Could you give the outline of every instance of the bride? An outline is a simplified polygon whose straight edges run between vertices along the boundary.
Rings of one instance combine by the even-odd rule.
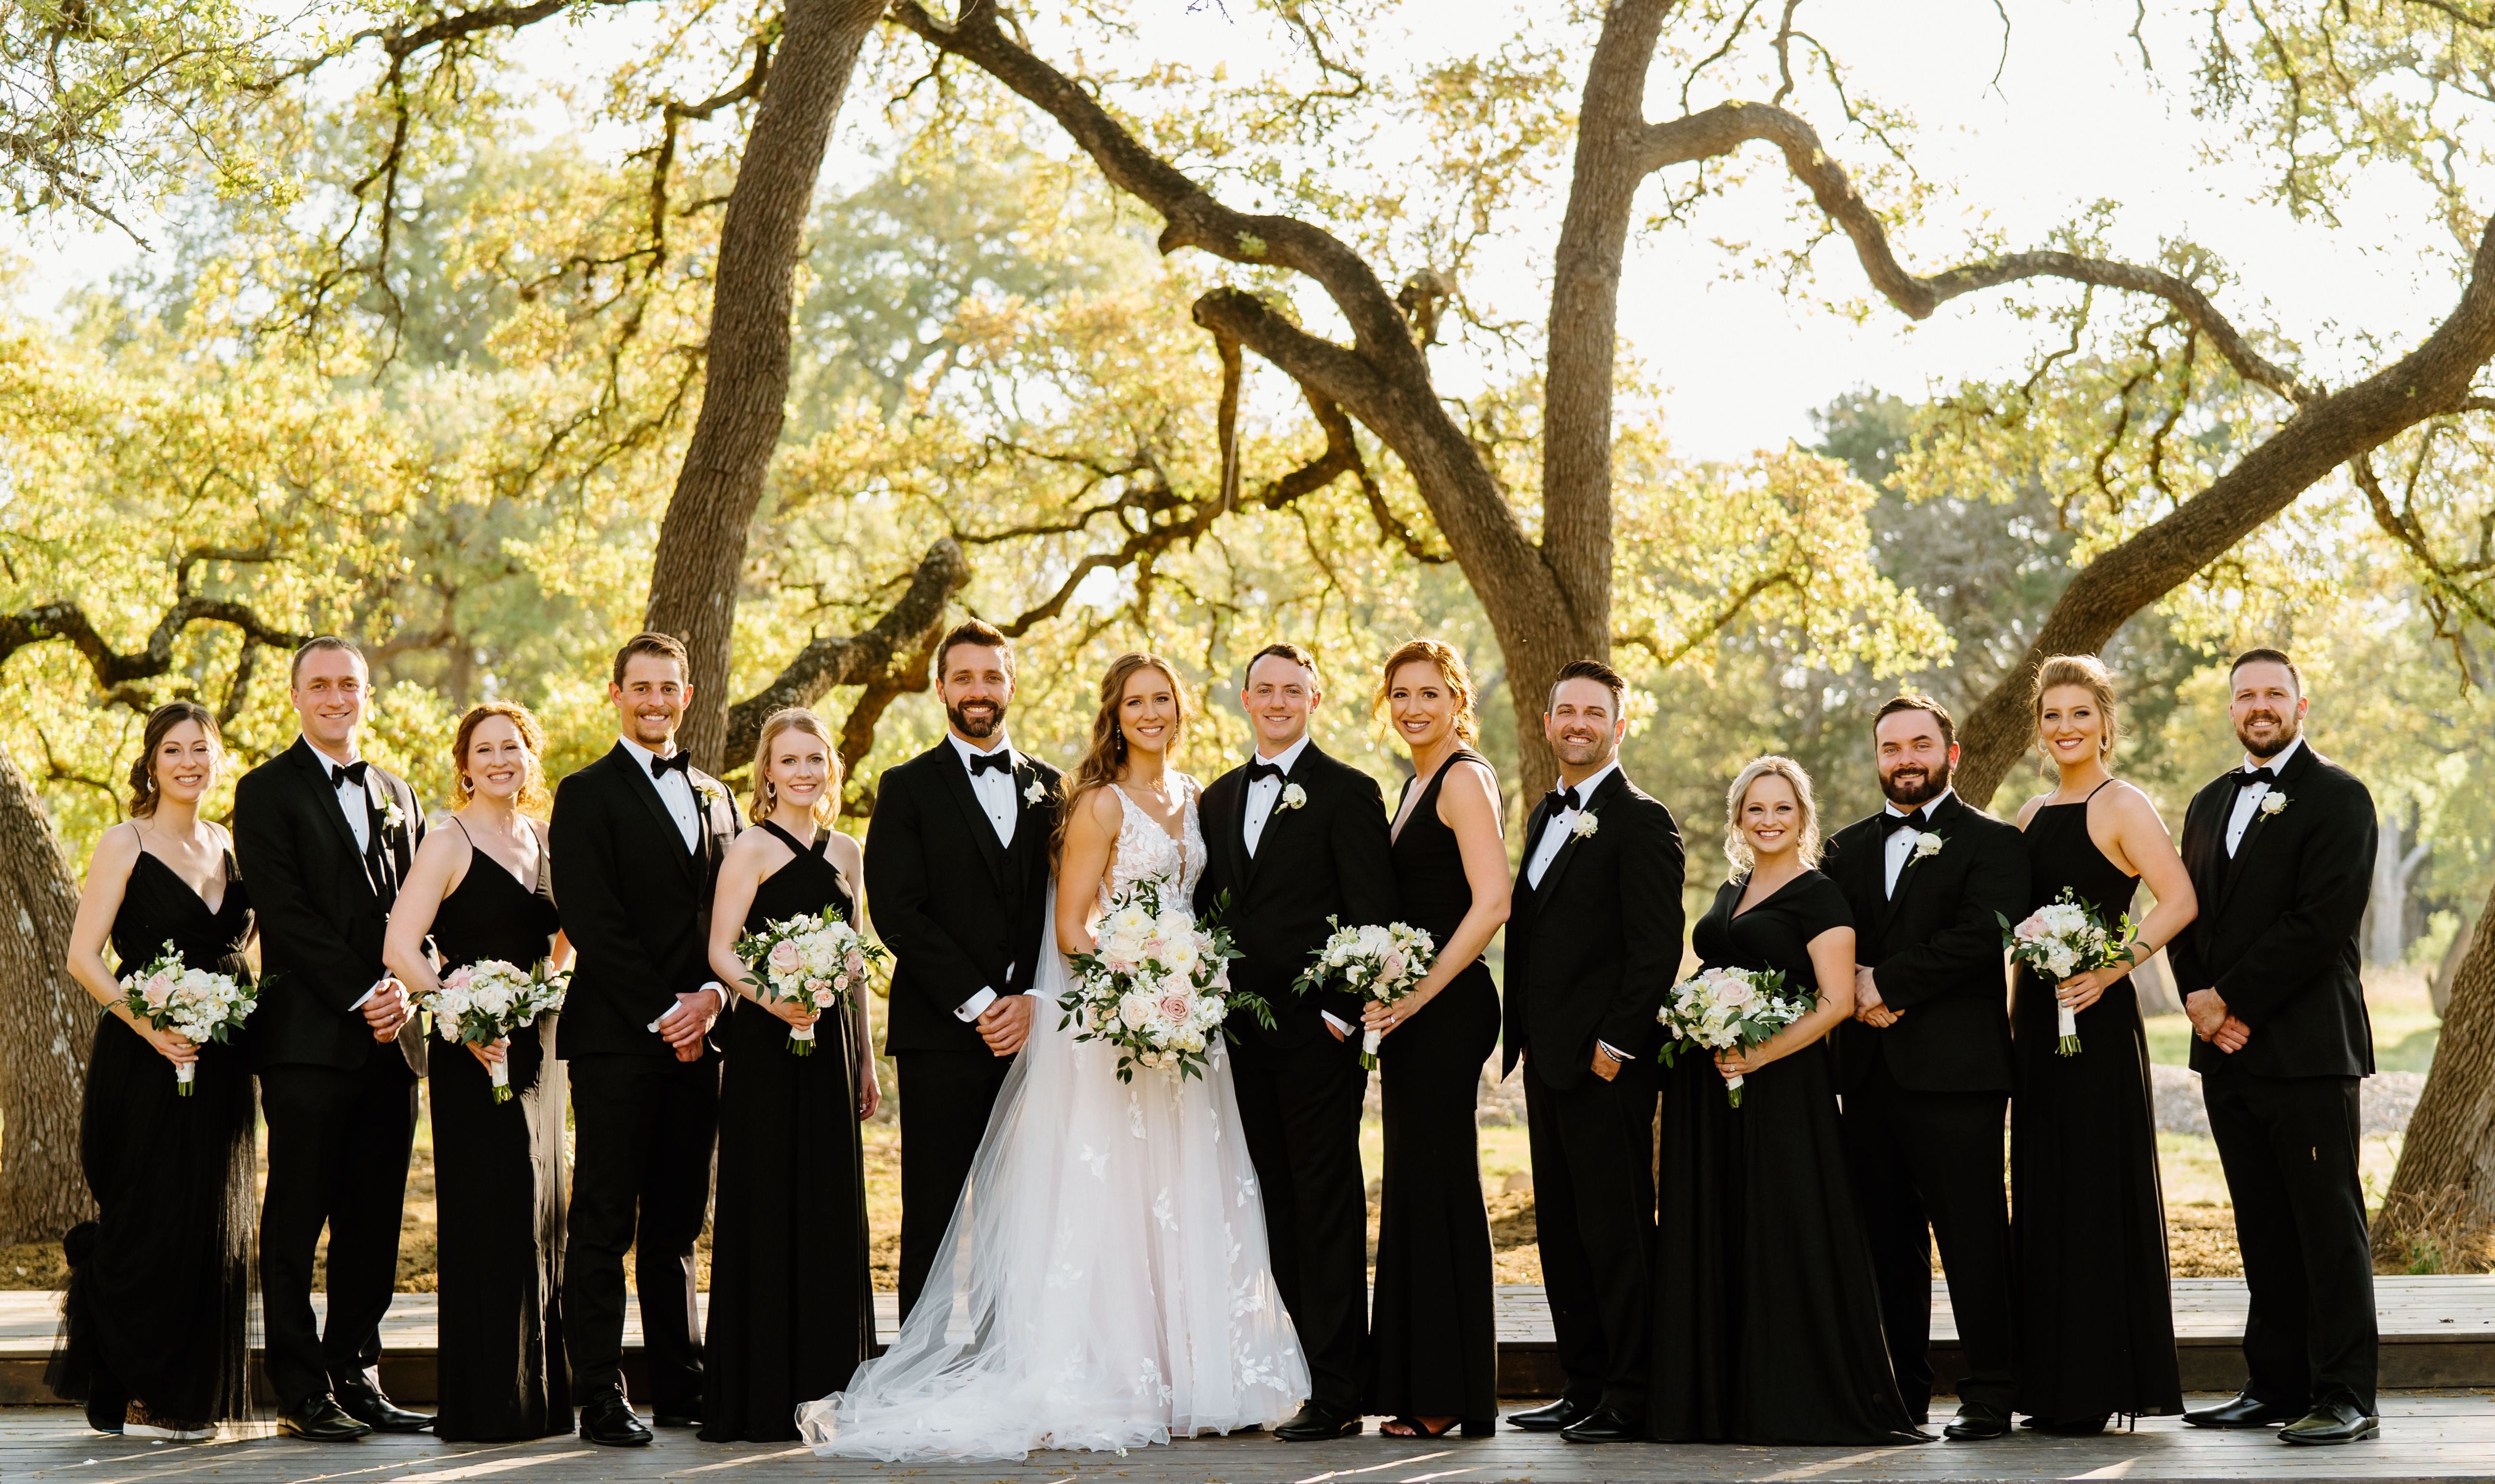
[[[1130,1085],[1116,1078],[1117,1051],[1103,1042],[1077,1043],[1055,1007],[1069,980],[1064,952],[1088,951],[1107,900],[1130,883],[1158,878],[1187,900],[1206,862],[1194,779],[1165,766],[1186,720],[1173,667],[1154,654],[1128,653],[1104,675],[1090,750],[1070,781],[1050,915],[1058,952],[1042,952],[1032,1034],[1003,1086],[925,1288],[888,1352],[857,1369],[847,1390],[799,1407],[798,1427],[818,1455],[877,1458],[1021,1458],[1034,1447],[1114,1449],[1283,1421],[1309,1393],[1309,1373],[1269,1266],[1263,1211],[1220,1041],[1200,1080],[1138,1067]]]

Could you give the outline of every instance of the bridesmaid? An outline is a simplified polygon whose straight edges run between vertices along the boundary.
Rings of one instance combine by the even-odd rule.
[[[132,820],[106,831],[91,857],[71,936],[68,970],[106,1007],[95,1034],[80,1124],[80,1163],[100,1216],[71,1230],[64,1242],[72,1266],[60,1340],[46,1379],[58,1396],[85,1402],[87,1420],[100,1431],[157,1439],[203,1440],[249,1410],[246,1337],[252,1300],[255,1186],[251,1071],[239,1043],[195,1044],[176,1033],[154,1031],[121,1005],[122,987],[101,954],[108,938],[124,974],[156,960],[169,942],[188,967],[251,978],[242,954],[254,932],[254,912],[236,873],[229,832],[198,816],[224,761],[218,722],[199,703],[179,699],[154,709],[144,725],[142,751],[130,771]],[[175,1067],[197,1064],[192,1096],[177,1097]]]
[[[2117,730],[2111,677],[2094,656],[2048,658],[2037,672],[2033,700],[2040,745],[2060,775],[2057,788],[2027,803],[2020,816],[2032,865],[2032,909],[2054,901],[2067,887],[2112,925],[2132,904],[2138,879],[2144,879],[2158,899],[2119,963],[2048,986],[2021,965],[2015,980],[2012,1017],[2017,1075],[2012,1120],[2013,1242],[2020,1307],[2017,1407],[2038,1431],[2073,1436],[2097,1434],[2111,1414],[2163,1415],[2181,1411],[2163,1207],[2144,1034],[2130,972],[2193,921],[2199,908],[2191,878],[2151,801],[2138,788],[2111,779],[2108,766]],[[2056,1002],[2075,1008],[2080,1052],[2058,1056]]]
[[[1401,920],[1432,934],[1438,955],[1423,982],[1394,1005],[1369,1005],[1364,1026],[1379,1031],[1384,1135],[1383,1185],[1366,1411],[1391,1415],[1382,1432],[1402,1437],[1489,1436],[1496,1419],[1492,1243],[1479,1179],[1475,1104],[1480,1074],[1498,1038],[1500,1005],[1482,952],[1509,914],[1510,882],[1497,781],[1488,761],[1464,745],[1474,736],[1472,685],[1461,656],[1442,642],[1416,638],[1395,651],[1384,666],[1378,696],[1414,763],[1393,825]]]
[[[447,1440],[517,1440],[567,1433],[573,1427],[560,1305],[566,1176],[564,1064],[551,1055],[559,1015],[549,1014],[488,1047],[437,1043],[427,1060],[439,1219],[439,1382],[435,1435]],[[397,896],[385,942],[385,962],[415,996],[437,991],[436,963],[424,950],[429,935],[441,974],[486,959],[561,969],[571,957],[554,908],[544,824],[523,811],[542,813],[548,802],[540,766],[542,727],[525,708],[501,700],[473,707],[460,721],[453,749],[456,806],[448,827],[429,831]],[[490,1066],[500,1061],[508,1067],[509,1101],[493,1101]]]
[[[816,1014],[755,996],[754,970],[734,956],[736,939],[774,920],[819,913],[827,904],[862,932],[860,848],[829,825],[839,797],[838,757],[823,721],[807,709],[775,712],[763,725],[754,761],[753,829],[739,836],[722,861],[711,918],[710,963],[742,1001],[723,1022],[724,1061],[719,1123],[719,1168],[705,1356],[701,1438],[714,1441],[797,1439],[796,1407],[844,1389],[875,1340],[860,1128],[880,1102],[866,1002],[861,996],[818,1024],[813,1055],[791,1055],[787,1032],[816,1022]]]
[[[1815,1007],[1767,1041],[1742,1053],[1681,1054],[1667,1079],[1661,1117],[1660,1197],[1648,1434],[1658,1441],[1884,1444],[1931,1441],[1914,1428],[1892,1373],[1864,1233],[1851,1192],[1826,1035],[1852,1014],[1856,935],[1842,891],[1817,869],[1819,829],[1810,781],[1797,762],[1771,755],[1745,766],[1728,792],[1726,852],[1734,871],[1693,931],[1692,945],[1704,966],[1782,971],[1787,990],[1816,991]],[[1731,1107],[1726,1082],[1743,1076],[1742,1105]]]

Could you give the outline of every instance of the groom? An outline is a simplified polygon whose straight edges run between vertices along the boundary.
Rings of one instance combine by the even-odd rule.
[[[1387,924],[1399,905],[1381,789],[1368,775],[1329,757],[1309,738],[1309,720],[1323,698],[1316,662],[1304,648],[1284,641],[1260,650],[1248,665],[1241,698],[1255,736],[1255,756],[1207,788],[1199,811],[1209,856],[1194,904],[1200,912],[1220,912],[1242,955],[1232,966],[1233,987],[1264,997],[1277,1022],[1269,1031],[1242,1010],[1229,1017],[1236,1095],[1263,1202],[1275,1278],[1309,1363],[1312,1394],[1299,1413],[1275,1431],[1286,1442],[1355,1436],[1361,1431],[1362,1365],[1367,1337],[1366,1200],[1359,1153],[1360,1119],[1368,1079],[1357,1059],[1361,1003],[1346,992],[1301,999],[1289,987],[1333,930],[1329,917],[1344,926]]]
[[[903,1197],[899,1294],[905,1316],[917,1299],[970,1169],[997,1097],[1040,1007],[1031,993],[1042,943],[1051,850],[1062,798],[1060,770],[1013,750],[1004,726],[1014,694],[1015,657],[1004,634],[973,618],[948,632],[936,652],[936,692],[947,717],[948,734],[932,749],[882,773],[864,849],[864,871],[877,932],[895,953],[886,1047],[899,1075]]]
[[[2356,936],[2368,900],[2377,846],[2374,801],[2356,777],[2316,754],[2299,734],[2309,705],[2297,667],[2283,651],[2256,648],[2235,659],[2231,671],[2231,720],[2245,753],[2241,763],[2201,790],[2188,807],[2181,848],[2202,908],[2169,951],[2198,1039],[2191,1051],[2235,1213],[2250,1299],[2242,1347],[2250,1379],[2233,1401],[2185,1416],[2202,1428],[2283,1427],[2285,1442],[2340,1443],[2375,1436],[2378,1335],[2365,1209],[2358,1172],[2358,1082],[2375,1070]]]

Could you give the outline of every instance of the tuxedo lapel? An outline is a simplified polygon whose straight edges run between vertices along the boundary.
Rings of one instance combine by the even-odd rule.
[[[1922,869],[1911,851],[1900,867],[1894,892],[1888,893],[1880,919],[1883,932],[1893,924],[1915,884]],[[1956,822],[1956,808],[1964,806],[1952,794],[1948,805],[1934,809],[1927,822],[1928,828],[1922,832],[1939,837],[1945,850],[1951,837],[1940,833]],[[1881,884],[1885,888],[1887,835],[1882,834],[1879,841]]]
[[[323,819],[346,857],[354,862],[356,875],[378,901],[382,884],[375,881],[362,849],[357,844],[338,800],[338,790],[329,783],[328,764],[307,739],[299,735],[293,750],[308,780],[315,810]],[[369,819],[368,828],[379,828],[378,819]]]
[[[2223,911],[2244,874],[2247,862],[2251,859],[2272,815],[2256,806],[2233,855],[2224,857],[2224,871],[2213,911]],[[2297,748],[2296,755],[2281,771],[2264,802],[2269,797],[2285,798],[2291,801],[2281,809],[2294,805],[2289,788],[2301,778],[2313,756],[2311,746]],[[2227,805],[2227,817],[2220,819],[2219,850],[2224,854],[2224,829],[2232,814],[2235,797],[2231,796]]]
[[[972,840],[1000,888],[1007,885],[1006,850],[997,836],[996,827],[983,809],[970,783],[968,770],[949,739],[939,743],[934,755],[940,788],[951,794],[968,823]],[[1016,840],[1022,837],[1018,819]]]
[[[1586,835],[1573,830],[1546,870],[1535,894],[1538,902],[1552,898],[1559,881],[1573,861]],[[1600,810],[1626,783],[1624,774],[1617,770],[1597,788],[1594,795],[1586,801],[1579,819],[1591,816],[1598,831],[1600,823]],[[1528,849],[1539,849],[1538,837]]]
[[[1244,845],[1245,797],[1247,787],[1243,768],[1225,775],[1214,785],[1215,789],[1229,785],[1230,792],[1224,795],[1218,806],[1218,816],[1226,820],[1221,835],[1230,886],[1244,898],[1250,862]]]
[[[1324,756],[1311,740],[1302,751],[1291,771],[1283,775],[1272,807],[1269,811],[1255,850],[1248,856],[1248,872],[1251,879],[1258,863],[1272,854],[1277,848],[1277,836],[1286,828],[1284,821],[1303,811],[1290,807],[1285,797],[1296,784],[1307,794],[1306,785],[1299,782],[1300,775],[1308,771],[1310,758]],[[1244,826],[1248,790],[1243,789],[1242,797],[1240,837],[1244,848],[1245,838]]]
[[[1542,896],[1529,878],[1530,863],[1550,815],[1550,807],[1547,797],[1530,812],[1524,832],[1524,852],[1512,893],[1511,921],[1519,924],[1530,921],[1537,912]]]
[[[625,749],[620,741],[610,755],[627,777],[626,788],[637,796],[663,831],[662,838],[675,849],[666,851],[689,875],[695,874],[707,832],[707,818],[696,789],[696,829],[694,842],[688,847],[681,827],[659,793],[655,778],[637,757]]]

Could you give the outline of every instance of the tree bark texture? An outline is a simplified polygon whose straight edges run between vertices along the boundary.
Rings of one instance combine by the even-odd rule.
[[[2427,1082],[2408,1126],[2388,1190],[2372,1227],[2377,1261],[2404,1267],[2430,1253],[2444,1267],[2459,1251],[2483,1250],[2495,1226],[2495,912],[2481,908],[2455,974]]]
[[[694,693],[680,739],[702,768],[716,772],[726,759],[729,664],[736,599],[751,524],[784,423],[789,382],[793,275],[829,136],[865,37],[881,11],[879,0],[791,0],[723,222],[700,413],[659,535],[645,625],[682,637],[688,645]]]
[[[53,1240],[94,1213],[77,1155],[87,1049],[94,1030],[93,1001],[66,973],[66,954],[77,895],[50,819],[29,780],[4,748],[0,748],[0,1039],[12,1049],[0,1059],[0,1245]]]

